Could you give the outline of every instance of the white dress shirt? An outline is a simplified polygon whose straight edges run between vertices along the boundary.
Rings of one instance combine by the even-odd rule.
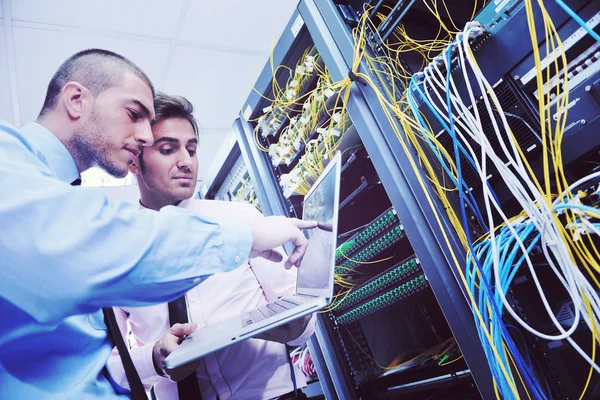
[[[271,399],[292,391],[293,387],[285,345],[258,339],[250,339],[215,352],[205,357],[196,372],[203,399],[207,400],[248,399]],[[216,273],[186,294],[190,321],[198,324],[198,332],[203,327],[261,306],[295,290],[296,280],[296,268],[286,270],[283,265],[256,258],[227,273]],[[178,400],[177,384],[157,374],[152,363],[152,346],[170,327],[167,303],[139,308],[115,308],[116,313],[123,335],[127,333],[127,320],[138,346],[132,349],[131,354],[141,379],[147,388],[154,385],[157,398]],[[263,217],[256,209],[248,204],[220,201],[188,200],[179,205],[204,215],[217,216],[235,216],[243,220]],[[127,380],[116,348],[108,363],[111,374],[118,384],[127,387]],[[299,345],[305,342],[314,331],[314,317],[302,335],[288,345]],[[306,379],[299,369],[294,367],[298,387],[306,386]]]

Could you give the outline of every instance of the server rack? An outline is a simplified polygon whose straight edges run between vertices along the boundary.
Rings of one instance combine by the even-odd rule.
[[[426,369],[364,379],[348,368],[348,349],[339,343],[353,343],[339,326],[360,317],[361,309],[350,315],[319,316],[315,337],[309,343],[318,370],[323,390],[327,398],[385,398],[405,395],[411,398],[430,397],[426,389],[454,385],[460,398],[477,397],[469,389],[469,385],[476,387],[480,397],[495,398],[492,377],[469,305],[469,296],[461,283],[464,272],[456,268],[456,259],[465,260],[466,256],[440,202],[428,200],[425,191],[433,192],[430,184],[411,167],[411,160],[418,160],[413,149],[403,149],[390,124],[394,123],[386,115],[372,88],[355,78],[346,105],[347,113],[389,202],[395,212],[422,271],[464,359],[459,368],[449,368],[436,374]],[[274,167],[269,156],[257,148],[256,119],[261,113],[262,96],[269,96],[273,75],[272,65],[293,65],[305,49],[314,46],[334,81],[340,81],[351,75],[354,48],[346,14],[340,8],[340,3],[368,3],[359,1],[302,0],[274,49],[271,62],[265,67],[234,125],[242,153],[252,178],[256,182],[258,198],[265,214],[296,216],[299,205],[285,196],[280,187],[281,168]],[[593,104],[580,112],[585,113],[588,126],[575,132],[574,137],[590,137],[590,132],[598,123],[598,113]],[[396,2],[390,14],[396,23],[404,17],[415,1]],[[570,161],[582,156],[582,150],[572,140],[565,144]],[[520,0],[511,0],[504,5],[512,12],[518,8]],[[369,184],[364,182],[353,186],[356,190],[346,192],[347,198]],[[595,92],[597,81],[588,87],[579,87],[579,91]],[[553,7],[549,9],[558,20],[566,21]],[[364,329],[357,328],[356,335],[363,342]],[[382,35],[388,35],[393,26],[383,26]],[[368,1],[375,7],[381,7],[384,1]],[[365,73],[368,69],[362,63],[357,70]],[[506,24],[511,15],[507,12],[501,23]],[[500,29],[494,18],[490,29]],[[375,368],[367,359],[364,369]],[[577,8],[586,1],[571,1]],[[589,146],[596,149],[598,136]],[[372,279],[384,277],[384,271]],[[461,379],[469,383],[462,386]]]
[[[236,142],[231,149],[220,166],[214,177],[210,179],[210,183],[206,186],[205,193],[200,195],[200,197],[208,199],[216,199],[226,182],[230,177],[232,171],[239,167],[238,163],[242,158],[241,152],[239,146]]]
[[[389,126],[389,122],[378,103],[372,90],[362,84],[354,84],[348,106],[349,112],[356,115],[356,124],[363,124],[359,129],[362,139],[370,155],[389,196],[397,211],[440,305],[449,324],[477,385],[484,398],[490,398],[494,396],[491,376],[473,323],[473,317],[459,283],[460,278],[453,266],[450,249],[464,260],[465,254],[458,244],[457,238],[448,234],[449,244],[443,240],[444,232],[453,232],[441,209],[441,204],[434,204],[443,220],[444,229],[440,229],[419,186],[418,179],[412,170],[402,148]],[[353,51],[352,40],[350,34],[333,2],[309,1],[300,2],[299,8],[306,17],[307,24],[317,31],[325,33],[319,38],[335,60],[336,78],[342,79],[349,74]]]
[[[378,120],[370,109],[368,102],[358,87],[354,87],[348,105],[348,111],[369,154],[383,186],[396,210],[427,276],[428,281],[442,306],[447,320],[469,366],[473,365],[475,373],[454,371],[450,374],[440,374],[439,379],[444,381],[448,375],[458,380],[463,374],[479,376],[475,380],[483,393],[492,394],[491,377],[486,366],[482,350],[477,344],[477,339],[469,309],[455,278],[451,276],[443,254],[444,247],[439,244],[436,235],[429,225],[419,204],[424,201],[412,195],[413,191],[409,182],[395,158],[398,149],[390,148],[385,135],[385,128],[381,128],[382,118]],[[335,81],[347,76],[348,68],[342,54],[332,36],[328,34],[331,21],[326,23],[315,3],[302,1],[273,51],[272,64],[278,65],[292,59],[313,42]],[[254,140],[254,129],[248,120],[253,116],[262,99],[258,93],[268,93],[272,78],[271,68],[267,64],[255,85],[256,91],[251,94],[244,105],[239,119],[235,121],[234,127],[243,155],[255,182],[262,182],[258,191],[259,201],[265,214],[293,215],[291,207],[283,197],[267,155],[257,149]],[[325,317],[320,316],[316,334],[310,345],[318,370],[326,398],[350,399],[356,397],[355,384],[345,370],[343,358],[335,339],[335,328],[328,324]],[[438,230],[437,237],[442,235]]]

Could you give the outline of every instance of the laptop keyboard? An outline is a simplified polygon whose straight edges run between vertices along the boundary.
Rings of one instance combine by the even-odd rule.
[[[283,298],[273,302],[269,303],[264,306],[243,313],[241,317],[242,327],[248,326],[254,323],[278,314],[293,308],[301,304],[293,298]]]

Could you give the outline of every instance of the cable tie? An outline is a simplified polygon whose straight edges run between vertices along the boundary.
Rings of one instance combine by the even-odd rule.
[[[360,83],[361,84],[364,86],[367,86],[367,84],[363,79],[359,77],[351,70],[349,70],[348,75],[351,81]]]

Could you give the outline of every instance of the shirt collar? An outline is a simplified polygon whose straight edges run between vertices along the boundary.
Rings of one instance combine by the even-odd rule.
[[[175,207],[187,208],[191,201],[193,201],[191,197],[190,199],[183,200]],[[141,200],[140,198],[138,202],[139,204],[139,209],[145,209],[150,210],[152,209],[148,208],[142,204]]]
[[[35,122],[27,123],[21,130],[21,133],[31,145],[35,147],[40,158],[50,169],[55,176],[60,180],[65,182],[70,183],[80,177],[74,159],[62,142],[49,130],[43,126]]]

